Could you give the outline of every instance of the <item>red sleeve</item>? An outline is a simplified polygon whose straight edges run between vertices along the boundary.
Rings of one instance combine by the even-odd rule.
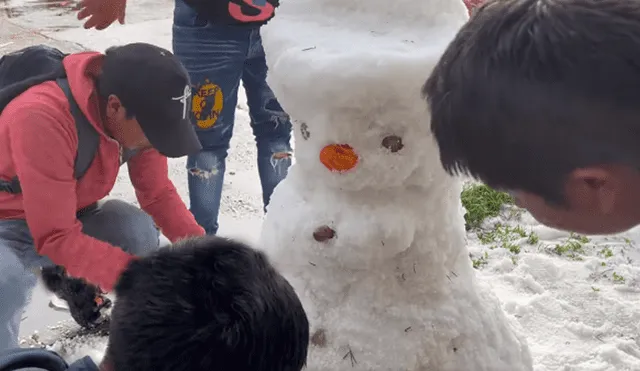
[[[137,197],[142,209],[151,216],[167,238],[173,242],[185,237],[205,235],[204,229],[198,225],[193,216],[180,197],[175,187],[168,177],[168,169],[167,158],[162,155],[155,150],[151,149],[143,152],[130,159],[128,163],[129,175],[136,192]]]
[[[76,182],[74,176],[74,161],[77,150],[77,137],[71,116],[45,110],[39,104],[34,107],[20,107],[9,112],[12,121],[9,132],[9,139],[12,150],[12,157],[22,189],[23,204],[26,220],[38,252],[50,258],[54,263],[65,267],[70,275],[83,278],[107,291],[111,291],[119,275],[132,257],[118,248],[82,233],[82,225],[76,217]]]

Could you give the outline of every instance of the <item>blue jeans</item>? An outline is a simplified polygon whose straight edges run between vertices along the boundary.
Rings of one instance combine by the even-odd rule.
[[[31,293],[37,282],[35,271],[40,267],[53,265],[50,259],[37,253],[28,226],[24,220],[0,220],[0,351],[17,347],[20,324],[23,312],[30,299]],[[78,218],[83,225],[83,232],[91,236],[119,247],[130,253],[140,256],[157,249],[159,245],[159,233],[151,217],[133,205],[117,200],[110,200],[98,203],[96,207],[79,214]]]
[[[233,130],[239,83],[242,81],[246,92],[252,129],[257,145],[257,162],[262,189],[265,210],[275,186],[286,177],[291,161],[291,122],[266,82],[267,68],[259,27],[214,24],[201,17],[181,0],[176,0],[173,29],[173,50],[189,73],[193,85],[192,98],[192,119],[203,148],[200,153],[187,157],[190,209],[198,223],[211,235],[218,231],[218,216],[225,171],[225,163]]]

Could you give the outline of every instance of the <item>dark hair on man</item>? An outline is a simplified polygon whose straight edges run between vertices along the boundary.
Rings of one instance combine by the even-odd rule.
[[[527,191],[538,195],[552,203],[563,204],[564,200],[563,184],[568,174],[577,168],[610,164],[640,168],[640,2],[635,0],[491,0],[479,8],[449,45],[422,89],[431,110],[431,129],[439,145],[442,165],[451,174],[464,173],[475,177],[494,187]]]
[[[117,58],[113,58],[113,55],[123,46],[111,46],[105,50],[104,55],[105,55],[100,73],[96,79],[96,90],[99,97],[106,100],[110,95],[114,95],[118,97],[126,111],[126,118],[131,119],[135,117],[136,113],[135,111],[136,105],[131,102],[126,102],[127,98],[123,92],[127,90],[127,86],[123,86],[123,79],[119,76],[121,72],[120,70],[122,66],[119,65]]]
[[[305,366],[309,339],[309,324],[304,310],[293,288],[274,268],[264,254],[241,243],[218,237],[210,236],[185,240],[150,256],[133,261],[123,273],[115,288],[116,300],[112,313],[109,343],[105,361],[116,371],[299,371]]]

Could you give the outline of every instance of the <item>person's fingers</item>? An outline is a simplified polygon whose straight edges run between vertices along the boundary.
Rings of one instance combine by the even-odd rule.
[[[78,20],[82,20],[90,16],[90,12],[89,12],[88,8],[84,7],[77,13],[77,16]]]
[[[97,26],[98,22],[95,16],[91,16],[84,24],[84,28],[86,29],[90,29]]]

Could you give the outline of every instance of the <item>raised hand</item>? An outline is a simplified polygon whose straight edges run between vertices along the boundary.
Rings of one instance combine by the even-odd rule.
[[[95,28],[97,30],[102,30],[108,27],[117,20],[120,24],[124,24],[125,18],[126,0],[81,0],[79,6],[78,19],[81,20],[88,18],[84,25],[85,29]]]

